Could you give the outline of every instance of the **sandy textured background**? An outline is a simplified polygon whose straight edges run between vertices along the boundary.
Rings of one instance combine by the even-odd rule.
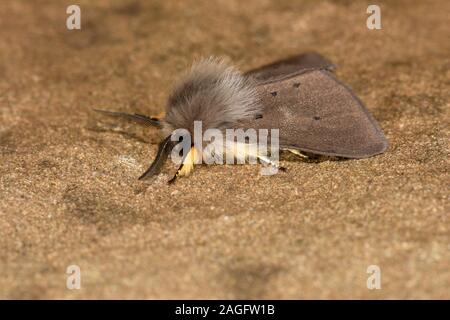
[[[82,31],[69,31],[65,29],[66,8],[70,1],[7,1],[0,3],[0,298],[411,298],[450,298],[449,147],[449,1],[381,1],[383,31],[369,31],[366,27],[368,1],[244,1],[187,1],[78,1],[82,10]],[[145,183],[136,180],[156,154],[157,132],[92,114],[92,106],[154,115],[162,112],[170,85],[194,58],[210,54],[227,56],[244,70],[309,50],[318,51],[339,65],[338,76],[352,86],[378,120],[391,145],[385,155],[363,160],[308,162],[289,158],[283,161],[289,172],[271,177],[260,176],[258,166],[229,166],[199,167],[190,178],[166,185],[175,168],[169,164],[159,178]],[[72,263],[81,266],[82,290],[66,290],[66,267]],[[375,263],[382,269],[382,290],[366,289],[366,268]]]

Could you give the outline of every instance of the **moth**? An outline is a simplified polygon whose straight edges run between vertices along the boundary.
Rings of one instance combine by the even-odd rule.
[[[305,153],[328,156],[356,159],[366,158],[385,152],[388,146],[388,142],[378,124],[361,101],[350,88],[336,78],[333,72],[337,67],[321,55],[312,52],[295,56],[243,73],[219,59],[213,58],[201,60],[192,66],[174,87],[168,98],[165,117],[161,119],[143,115],[95,109],[105,115],[129,119],[144,125],[161,129],[162,135],[156,157],[149,167],[138,179],[142,180],[158,174],[175,144],[171,139],[171,133],[176,129],[183,128],[193,135],[193,121],[202,121],[203,129],[216,128],[223,131],[229,128],[279,129],[279,138],[280,150],[286,150],[298,155]],[[189,175],[193,171],[195,160],[199,153],[193,144],[189,151],[184,156],[176,173],[169,183],[173,182],[176,178]],[[235,156],[247,156],[248,149],[234,149]],[[254,154],[263,162],[274,165],[266,158],[258,154]]]

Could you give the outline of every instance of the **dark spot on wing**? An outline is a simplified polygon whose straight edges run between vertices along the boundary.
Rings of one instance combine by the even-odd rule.
[[[275,91],[270,93],[272,94],[271,95],[275,97],[276,95],[277,97],[277,92]]]
[[[295,83],[294,82],[293,87],[298,88],[299,88],[300,84],[301,83]]]

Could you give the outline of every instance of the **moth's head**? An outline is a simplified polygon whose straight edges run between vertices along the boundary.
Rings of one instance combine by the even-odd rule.
[[[228,64],[222,59],[212,57],[196,62],[191,68],[176,84],[169,97],[166,109],[166,115],[163,126],[164,134],[169,135],[176,129],[187,129],[193,137],[194,133],[194,121],[201,121],[203,131],[212,128],[222,130],[235,127],[239,121],[254,118],[262,109],[256,88],[252,80],[244,76],[234,67]]]

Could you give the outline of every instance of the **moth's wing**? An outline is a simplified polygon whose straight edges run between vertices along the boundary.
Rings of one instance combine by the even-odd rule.
[[[243,124],[244,128],[267,129],[279,129],[279,137],[280,147],[295,149],[316,154],[352,158],[366,158],[384,152],[388,145],[387,141],[376,121],[362,103],[352,92],[349,88],[340,82],[329,72],[325,70],[309,70],[294,76],[261,84],[259,88],[264,106],[264,111],[262,117]]]
[[[245,75],[250,76],[258,82],[264,82],[270,80],[282,78],[289,76],[307,69],[324,69],[332,71],[336,69],[335,65],[324,57],[317,53],[313,52],[310,52],[298,55],[263,66],[253,70],[248,71]]]

